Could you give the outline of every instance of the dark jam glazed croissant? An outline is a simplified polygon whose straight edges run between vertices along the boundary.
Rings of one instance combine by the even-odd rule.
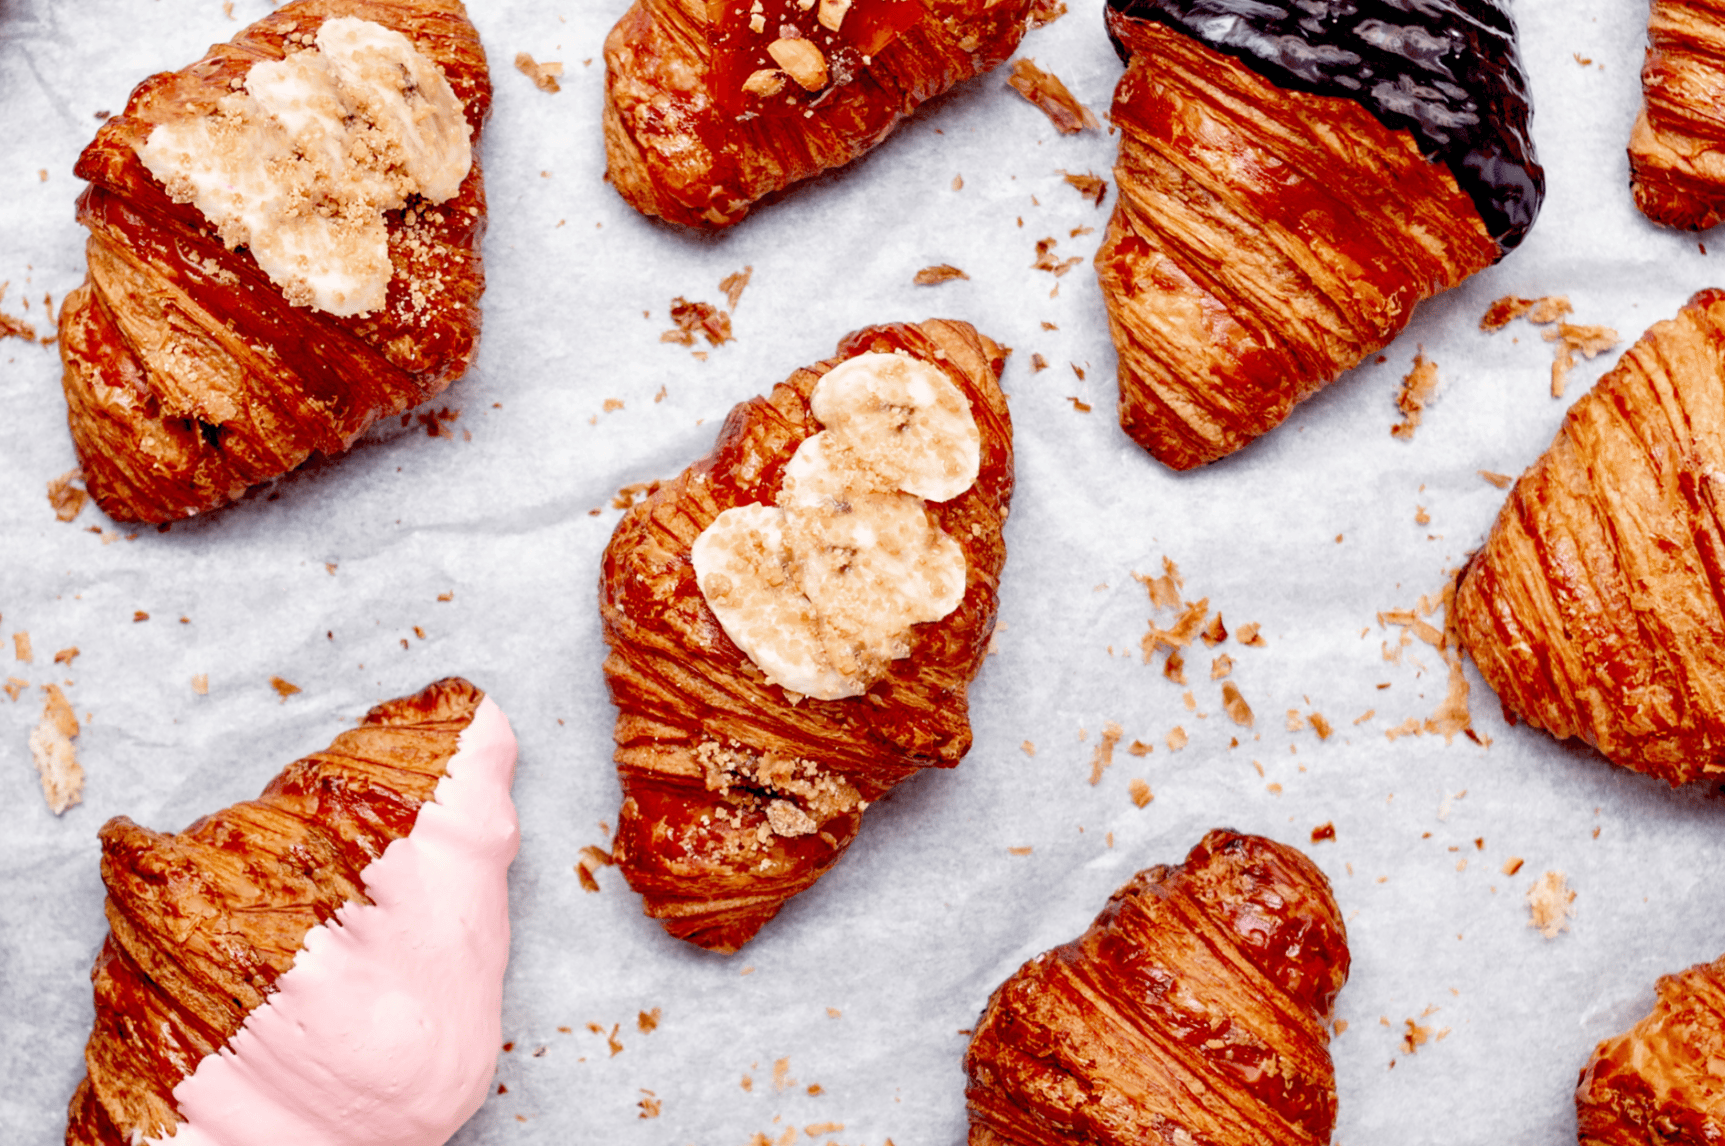
[[[1725,1141],[1725,957],[1711,964],[1699,964],[1677,975],[1662,977],[1657,984],[1658,1000],[1652,1012],[1625,1033],[1599,1043],[1581,1074],[1576,1094],[1579,1146],[1712,1146]]]
[[[925,101],[1000,64],[1014,51],[1025,29],[1030,0],[637,0],[610,32],[605,44],[607,87],[604,122],[609,181],[641,213],[693,227],[718,228],[738,222],[758,199],[864,155]]]
[[[1725,6],[1711,0],[1652,0],[1648,30],[1650,44],[1641,72],[1644,103],[1632,132],[1628,149],[1633,195],[1638,208],[1653,222],[1680,229],[1701,230],[1716,226],[1725,207],[1725,124],[1718,115],[1719,92],[1725,87]]]
[[[1396,337],[1419,302],[1485,268],[1520,241],[1537,213],[1544,185],[1527,133],[1528,106],[1512,23],[1492,0],[1437,0],[1419,4],[1318,0],[1293,6],[1210,0],[1109,0],[1107,26],[1127,69],[1116,91],[1111,120],[1121,131],[1116,209],[1095,260],[1119,357],[1120,422],[1131,437],[1166,465],[1182,471],[1225,456],[1281,423],[1296,404]]]
[[[189,67],[146,79],[82,154],[74,171],[91,184],[78,201],[78,220],[89,229],[87,282],[66,298],[59,324],[70,426],[91,495],[116,519],[159,522],[208,511],[318,454],[338,454],[376,419],[405,410],[440,392],[465,371],[476,351],[484,280],[479,248],[486,217],[477,143],[492,99],[485,55],[459,0],[295,0]],[[190,197],[196,180],[158,178],[140,156],[160,129],[229,131],[246,114],[233,103],[264,87],[250,78],[254,67],[333,50],[319,43],[324,23],[358,20],[402,36],[443,78],[459,105],[449,131],[467,134],[472,165],[440,202],[407,189],[421,154],[406,154],[377,125],[392,114],[376,105],[355,135],[355,147],[379,158],[369,182],[338,203],[328,188],[342,189],[358,166],[320,173],[303,188],[274,188],[285,202],[304,192],[307,209],[358,227],[356,202],[368,203],[386,232],[370,233],[374,297],[337,291],[340,301],[259,264],[274,227],[215,221]],[[430,105],[431,75],[393,73],[382,81],[401,92],[409,119]],[[195,161],[216,150],[205,141],[178,148]],[[337,251],[352,252],[346,233],[338,233]]]
[[[965,323],[932,321],[865,328],[842,339],[834,358],[796,372],[769,394],[733,408],[713,452],[656,491],[621,519],[603,558],[599,602],[610,654],[603,666],[618,713],[616,758],[623,796],[614,856],[651,915],[676,937],[718,951],[735,951],[785,904],[834,865],[857,833],[865,806],[921,768],[955,766],[971,745],[966,696],[993,629],[1013,471],[1010,418],[997,382],[1006,352]],[[726,522],[775,513],[789,487],[811,488],[804,443],[835,428],[816,383],[881,360],[929,371],[975,428],[974,478],[962,492],[927,489],[924,506],[890,495],[923,537],[960,564],[947,585],[947,615],[903,629],[887,656],[795,616],[765,626],[765,651],[744,652],[762,632],[738,621],[741,592],[719,597],[724,621],[708,601],[737,576],[700,567],[707,540]],[[884,529],[874,542],[770,565],[776,583],[803,586],[824,560],[836,580],[894,556]],[[851,663],[852,682],[827,690],[817,675],[789,691],[799,649],[774,649],[775,634],[798,632]],[[854,515],[843,504],[812,524],[840,530]],[[878,494],[849,497],[855,510]]]
[[[515,741],[497,706],[467,681],[451,678],[375,708],[325,750],[290,764],[254,799],[205,817],[178,834],[156,833],[117,816],[100,831],[110,931],[93,968],[96,1019],[84,1054],[88,1072],[70,1102],[67,1146],[131,1146],[145,1140],[199,1146],[232,1141],[441,1143],[479,1106],[489,1089],[496,1054],[508,925],[505,873],[518,841],[509,790]]]
[[[1140,873],[1116,893],[1085,934],[1026,963],[992,994],[965,1056],[971,1146],[1137,1146],[1141,1143],[1312,1146],[1329,1142],[1337,1111],[1327,1023],[1349,967],[1345,928],[1325,877],[1298,851],[1262,838],[1219,829],[1208,834],[1179,867],[1158,866]]]
[[[1572,406],[1548,451],[1519,478],[1482,549],[1469,560],[1455,597],[1463,644],[1508,711],[1560,738],[1579,737],[1618,764],[1679,784],[1725,770],[1725,525],[1725,291],[1699,292],[1673,320],[1656,323],[1595,387]]]

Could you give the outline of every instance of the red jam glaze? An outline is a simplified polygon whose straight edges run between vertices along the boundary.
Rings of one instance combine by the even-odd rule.
[[[798,0],[708,0],[713,54],[708,80],[709,93],[715,104],[730,114],[793,115],[821,103],[827,94],[853,80],[874,56],[905,31],[920,23],[926,12],[920,0],[853,0],[835,32],[819,23],[820,0],[803,7]],[[780,37],[809,40],[825,58],[828,83],[817,91],[808,91],[782,72],[767,50]],[[745,91],[743,85],[753,73],[778,70],[784,85],[770,96]],[[754,16],[761,16],[761,31],[752,30]],[[794,29],[796,34],[786,37],[786,28]]]

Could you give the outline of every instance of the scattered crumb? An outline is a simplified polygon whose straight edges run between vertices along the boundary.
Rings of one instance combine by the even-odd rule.
[[[788,1087],[796,1085],[796,1080],[789,1076],[789,1059],[786,1057],[775,1060],[772,1070],[772,1083],[775,1091],[782,1092]]]
[[[1524,860],[1520,857],[1510,857],[1504,864],[1502,868],[1502,874],[1508,876],[1512,876],[1518,873],[1524,865]]]
[[[549,61],[539,64],[529,53],[521,52],[516,55],[514,63],[517,70],[528,76],[541,91],[552,93],[560,91],[558,79],[564,72],[563,63]]]
[[[1034,29],[1050,23],[1064,15],[1068,9],[1064,0],[1032,0],[1028,18],[1028,27]]]
[[[80,650],[76,645],[65,649],[60,650],[54,654],[53,661],[57,664],[65,664],[70,665],[77,656],[80,655]]]
[[[1118,724],[1108,720],[1104,725],[1100,740],[1093,755],[1090,783],[1093,787],[1098,784],[1106,768],[1112,765],[1113,750],[1123,736],[1123,728]]]
[[[1254,723],[1254,714],[1237,687],[1231,680],[1223,684],[1222,691],[1224,702],[1224,708],[1237,725],[1244,727],[1252,727]]]
[[[1075,396],[1068,396],[1067,400],[1071,402],[1076,412],[1085,413],[1091,412],[1092,406]]]
[[[280,697],[283,704],[289,696],[302,692],[301,688],[278,676],[271,676],[270,684]]]
[[[1206,645],[1212,648],[1226,640],[1228,632],[1223,622],[1222,616],[1219,611],[1212,617],[1210,622],[1205,629],[1201,631],[1199,635]]]
[[[1415,430],[1421,422],[1425,408],[1436,392],[1439,380],[1435,363],[1424,356],[1422,350],[1416,353],[1412,369],[1403,379],[1396,404],[1402,415],[1401,421],[1390,428],[1392,436],[1405,440],[1412,440]]]
[[[1037,241],[1035,245],[1036,257],[1031,268],[1049,272],[1059,278],[1083,261],[1081,256],[1073,256],[1064,260],[1057,259],[1052,253],[1054,247],[1058,245],[1058,240],[1050,235]]]
[[[1025,856],[1033,853],[1033,846],[1022,846],[1020,847],[1010,847],[1007,849],[1011,855],[1018,856]]]
[[[57,478],[50,480],[47,484],[47,495],[49,503],[59,521],[70,522],[76,518],[88,500],[87,491],[71,483],[82,481],[83,476],[80,468],[75,468]]]
[[[749,284],[752,277],[752,265],[746,265],[742,270],[728,275],[719,282],[718,289],[726,295],[728,307],[734,314],[744,290]]]
[[[1150,754],[1153,750],[1153,746],[1144,742],[1135,739],[1127,749],[1129,754],[1135,757],[1142,757]]]
[[[1170,751],[1176,751],[1184,747],[1188,741],[1188,736],[1182,726],[1175,726],[1167,735],[1166,741]]]
[[[656,1029],[662,1017],[662,1009],[655,1006],[650,1012],[646,1011],[638,1012],[637,1025],[639,1030],[643,1033],[650,1033]]]
[[[1615,330],[1601,326],[1584,326],[1563,322],[1554,329],[1546,331],[1544,337],[1546,341],[1559,343],[1551,371],[1551,393],[1553,398],[1564,397],[1566,376],[1576,363],[1575,354],[1579,351],[1588,361],[1618,344],[1619,336]]]
[[[59,686],[51,684],[43,687],[47,695],[41,720],[29,736],[28,744],[39,774],[45,800],[50,810],[58,816],[80,801],[84,773],[76,758],[72,740],[80,731],[76,717]]]
[[[611,866],[615,861],[611,854],[600,847],[589,845],[580,849],[578,862],[575,867],[579,881],[584,891],[592,894],[601,890],[594,873],[602,867]]]
[[[1133,803],[1140,808],[1147,806],[1155,798],[1147,782],[1140,778],[1133,778],[1128,785],[1128,791]]]
[[[28,688],[28,681],[13,677],[8,677],[4,685],[0,686],[12,701],[16,702],[23,691]]]
[[[1107,181],[1098,176],[1093,172],[1082,174],[1075,174],[1061,169],[1065,182],[1077,189],[1083,197],[1093,202],[1096,207],[1100,208],[1105,198],[1108,186]]]
[[[1336,840],[1336,832],[1333,822],[1327,822],[1313,828],[1310,837],[1312,843]]]
[[[147,622],[150,618],[150,614],[142,610],[135,610],[132,619],[134,623],[138,623]]]
[[[1429,524],[1431,519],[1426,507],[1416,505],[1416,511],[1414,519],[1416,524],[1423,525]]]
[[[1039,353],[1033,353],[1031,357],[1031,366],[1033,373],[1037,373],[1047,368],[1048,365],[1044,357]]]
[[[1028,756],[1034,757],[1036,753],[1036,747],[1034,743],[1028,739],[1022,742],[1021,748],[1024,753]]]
[[[935,264],[923,268],[916,272],[913,281],[916,285],[933,285],[954,280],[968,280],[970,276],[960,269],[949,264]]]
[[[1256,623],[1250,623],[1240,626],[1235,634],[1235,638],[1240,644],[1250,647],[1264,647],[1267,643],[1259,634],[1260,625]]]
[[[16,661],[26,663],[31,663],[33,659],[32,643],[28,631],[14,631],[13,640]]]
[[[623,1044],[618,1040],[617,1035],[621,1024],[614,1024],[606,1037],[610,1057],[614,1057],[624,1049]]]
[[[670,315],[675,327],[660,334],[660,341],[686,346],[694,345],[696,334],[702,335],[710,345],[716,347],[733,340],[730,315],[706,302],[690,302],[680,295],[671,300]]]
[[[1479,476],[1497,488],[1502,489],[1508,488],[1516,480],[1508,475],[1480,469]]]
[[[193,690],[196,695],[207,695],[209,691],[209,679],[207,674],[196,674],[191,679],[191,685]]]
[[[1234,665],[1233,659],[1225,653],[1219,655],[1213,659],[1211,667],[1211,680],[1220,680],[1228,676]]]
[[[1311,726],[1317,734],[1320,740],[1327,740],[1332,733],[1333,729],[1327,719],[1321,713],[1313,712],[1308,717]]]
[[[1527,896],[1531,912],[1529,926],[1537,928],[1546,939],[1553,939],[1562,931],[1568,930],[1575,892],[1568,888],[1564,872],[1552,870],[1545,873],[1530,887]]]
[[[1501,329],[1516,318],[1527,315],[1530,323],[1542,325],[1556,321],[1564,315],[1572,313],[1573,309],[1566,296],[1548,296],[1537,299],[1524,299],[1506,295],[1490,304],[1481,321],[1480,329],[1489,332]]]
[[[662,1109],[662,1104],[652,1091],[640,1088],[644,1096],[637,1104],[640,1109],[639,1119],[657,1118],[660,1114]]]
[[[1430,1040],[1432,1031],[1431,1027],[1418,1025],[1412,1018],[1405,1020],[1406,1031],[1403,1036],[1401,1045],[1404,1053],[1409,1054],[1414,1054],[1419,1046],[1423,1045]]]
[[[611,508],[625,510],[632,508],[638,500],[643,500],[659,489],[660,481],[654,481],[635,483],[621,487],[611,502]]]
[[[1022,57],[1014,61],[1008,83],[1017,92],[1040,109],[1062,134],[1076,134],[1086,129],[1099,130],[1100,124],[1092,112],[1075,98],[1056,76],[1037,67],[1032,58]]]

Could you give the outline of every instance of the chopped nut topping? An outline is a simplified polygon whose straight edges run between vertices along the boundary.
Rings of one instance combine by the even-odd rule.
[[[819,0],[817,19],[821,26],[833,32],[838,32],[845,17],[851,6],[852,0]]]
[[[806,91],[817,91],[826,86],[828,75],[825,58],[818,47],[806,39],[789,39],[782,36],[767,47],[768,55]]]

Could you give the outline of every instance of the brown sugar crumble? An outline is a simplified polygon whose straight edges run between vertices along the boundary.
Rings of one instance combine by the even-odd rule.
[[[968,280],[970,276],[962,270],[949,264],[934,264],[916,271],[913,281],[916,285],[934,285],[955,280]]]
[[[1014,61],[1008,83],[1018,93],[1041,110],[1062,134],[1076,134],[1084,130],[1100,130],[1100,124],[1093,113],[1074,97],[1058,77],[1037,67],[1033,59],[1022,57]]]
[[[1401,421],[1391,427],[1392,436],[1404,440],[1411,440],[1422,419],[1424,410],[1436,392],[1439,380],[1435,362],[1425,357],[1422,351],[1416,353],[1412,369],[1403,379],[1396,404],[1402,415]]]
[[[555,93],[561,90],[557,79],[564,74],[564,65],[560,62],[536,62],[528,52],[521,52],[516,55],[514,62],[516,69],[531,79],[539,90],[549,93]]]

